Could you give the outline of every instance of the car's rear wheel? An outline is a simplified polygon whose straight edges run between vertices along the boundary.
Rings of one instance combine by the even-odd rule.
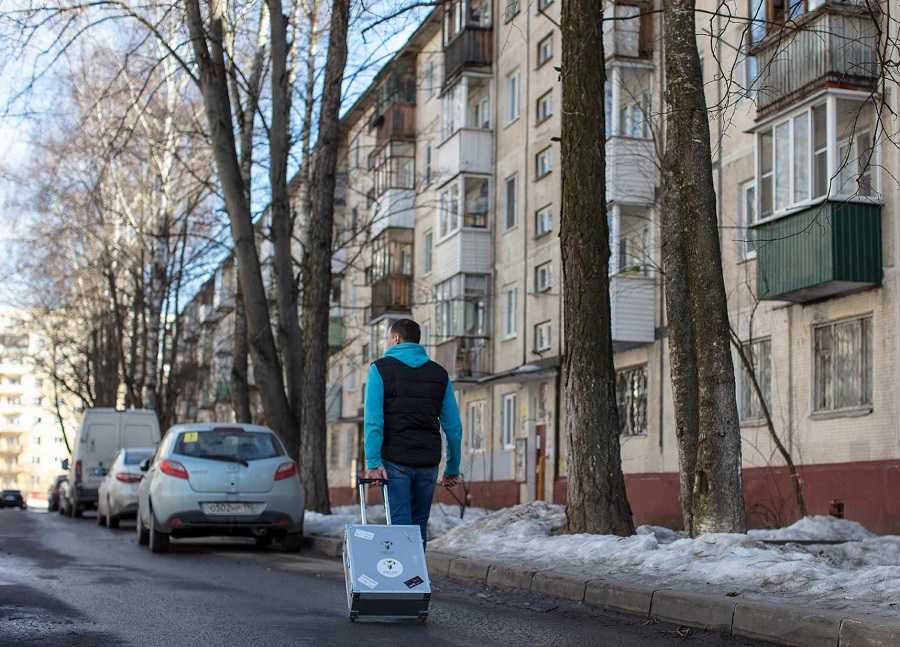
[[[265,535],[261,536],[254,536],[256,546],[259,548],[267,548],[271,546],[273,542],[273,539],[271,535]]]
[[[148,545],[149,539],[149,534],[144,525],[141,519],[140,512],[138,512],[136,523],[137,541],[139,545],[144,546]]]
[[[97,514],[97,521],[98,525],[103,526],[105,526],[106,517],[100,513],[100,510],[98,505]]]
[[[301,550],[303,542],[303,537],[302,533],[292,533],[284,536],[281,542],[281,548],[282,552],[291,553],[295,553]]]
[[[168,552],[170,544],[170,536],[166,533],[160,532],[157,528],[155,517],[155,513],[151,509],[150,514],[149,543],[150,551],[154,553],[161,553]]]
[[[106,526],[110,529],[119,529],[119,520],[118,516],[112,515],[109,511],[109,506],[107,506],[106,522]]]

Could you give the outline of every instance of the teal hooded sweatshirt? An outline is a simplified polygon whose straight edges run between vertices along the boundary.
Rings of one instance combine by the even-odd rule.
[[[369,370],[365,393],[364,424],[365,433],[364,442],[367,467],[373,469],[383,466],[381,452],[384,433],[384,386],[380,373],[373,362]],[[439,419],[446,438],[445,475],[459,475],[462,428],[458,407],[453,388],[452,381],[448,381],[447,387]],[[401,343],[389,348],[384,356],[396,359],[413,368],[420,367],[430,360],[422,345],[414,343]]]

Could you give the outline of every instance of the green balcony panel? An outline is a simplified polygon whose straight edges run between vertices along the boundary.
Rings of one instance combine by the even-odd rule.
[[[332,350],[338,350],[344,345],[344,322],[342,317],[332,317],[329,319],[328,340],[329,348]]]
[[[805,303],[845,294],[880,285],[882,276],[881,206],[875,204],[828,201],[778,219],[763,223],[755,227],[757,255],[757,294],[760,299]]]

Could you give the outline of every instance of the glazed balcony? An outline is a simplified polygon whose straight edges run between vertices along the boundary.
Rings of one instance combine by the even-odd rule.
[[[617,2],[607,5],[603,31],[604,53],[607,58],[616,57],[634,59],[651,59],[653,54],[653,15],[649,4],[625,4]]]
[[[627,350],[636,346],[651,343],[655,340],[655,281],[653,277],[637,274],[618,274],[610,277],[610,297],[613,345],[616,352]]]
[[[413,279],[412,275],[393,274],[374,281],[371,286],[371,305],[369,306],[367,322],[371,322],[389,314],[398,315],[409,315],[412,305]]]

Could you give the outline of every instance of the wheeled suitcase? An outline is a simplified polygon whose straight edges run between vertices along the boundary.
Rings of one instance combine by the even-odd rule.
[[[386,484],[382,483],[386,521],[385,525],[366,523],[366,485],[378,481],[360,478],[359,485],[361,524],[348,524],[345,528],[343,556],[349,615],[350,620],[365,619],[414,620],[424,623],[427,618],[431,594],[430,584],[420,530],[418,525],[392,525]]]

